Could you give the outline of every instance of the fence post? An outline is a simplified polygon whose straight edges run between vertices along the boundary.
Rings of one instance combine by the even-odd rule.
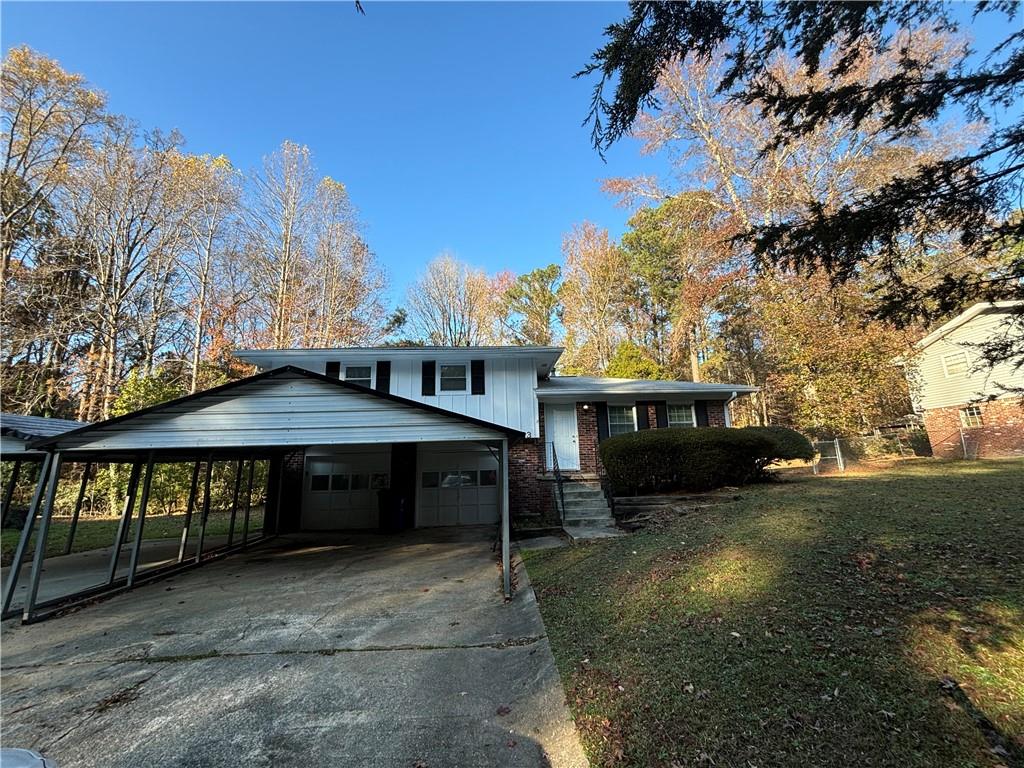
[[[842,456],[839,439],[835,437],[834,442],[836,454],[836,458],[838,466],[841,472],[845,472],[845,464]]]

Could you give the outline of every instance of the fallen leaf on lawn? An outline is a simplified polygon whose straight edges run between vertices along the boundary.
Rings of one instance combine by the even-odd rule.
[[[500,716],[505,716],[511,712],[511,708],[505,705],[500,705],[496,711],[496,714]]]

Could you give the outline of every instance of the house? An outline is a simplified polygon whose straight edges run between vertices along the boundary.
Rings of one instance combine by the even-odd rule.
[[[1006,362],[990,368],[981,358],[979,346],[1014,330],[1007,324],[1012,312],[1024,302],[977,303],[930,333],[917,343],[915,357],[906,366],[916,411],[922,414],[934,455],[949,458],[967,458],[1024,455],[1024,401],[1020,392],[1024,386],[1024,370]]]
[[[642,429],[670,426],[730,426],[728,402],[753,390],[750,386],[565,376],[553,375],[563,350],[557,347],[432,347],[238,351],[236,356],[263,371],[289,365],[509,429],[521,434],[509,447],[509,491],[513,526],[558,525],[562,520],[610,525],[612,519],[599,484],[601,470],[597,444],[607,436]],[[416,471],[413,524],[423,526],[498,522],[495,458],[484,448],[463,442],[416,440],[417,451],[408,453]],[[347,528],[377,526],[375,484],[384,484],[395,450],[384,444],[371,452],[365,446],[342,450],[321,445],[304,449],[302,528]],[[327,475],[349,476],[349,489],[339,494],[325,489]],[[575,483],[569,495],[556,493],[556,475],[565,483]],[[365,492],[354,494],[353,483]]]
[[[562,349],[555,347],[382,348],[241,350],[236,356],[259,370],[254,376],[30,443],[32,449],[46,451],[37,498],[40,538],[45,538],[63,463],[120,462],[133,466],[122,521],[111,557],[116,564],[139,491],[138,514],[144,517],[153,464],[171,462],[193,464],[191,511],[201,464],[206,466],[204,499],[208,499],[211,463],[229,460],[237,465],[235,501],[246,462],[268,461],[265,516],[261,535],[302,531],[500,524],[505,594],[511,594],[509,543],[511,526],[613,524],[599,481],[598,442],[608,436],[639,429],[729,424],[729,401],[753,390],[748,386],[554,376]],[[36,559],[24,612],[27,621],[35,614],[35,589],[43,565]],[[21,563],[36,517],[30,514],[14,560]],[[3,611],[7,615],[16,581],[5,585]],[[124,580],[132,587],[138,559],[135,553]],[[201,523],[195,564],[203,560]],[[108,587],[117,585],[112,565]]]

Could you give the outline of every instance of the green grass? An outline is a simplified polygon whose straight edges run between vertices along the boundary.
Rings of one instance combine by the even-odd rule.
[[[112,546],[119,522],[117,518],[90,518],[84,517],[79,520],[72,549],[73,553]],[[143,530],[143,539],[177,538],[181,536],[184,523],[184,514],[147,516]],[[70,528],[70,518],[54,518],[47,539],[47,557],[63,554]],[[2,546],[0,550],[0,563],[9,566],[20,535],[20,530],[4,529],[0,535]],[[207,520],[206,536],[227,535],[230,524],[230,514],[226,512],[211,512]],[[253,510],[250,522],[250,529],[261,527],[262,510]],[[243,512],[239,511],[236,522],[236,536],[241,536]],[[190,536],[198,535],[198,516],[194,516]],[[34,549],[35,537],[33,532],[29,552]],[[129,533],[134,536],[134,524]]]
[[[586,752],[595,766],[920,766],[1024,766],[1024,460],[961,463],[921,460],[875,474],[802,478],[742,489],[737,501],[664,519],[641,533],[565,549],[523,553]]]

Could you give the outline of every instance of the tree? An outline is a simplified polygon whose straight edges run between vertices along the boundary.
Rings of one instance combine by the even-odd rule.
[[[561,268],[556,263],[537,269],[516,278],[506,294],[510,316],[509,325],[515,340],[520,343],[545,346],[551,344],[554,339],[553,324],[559,303],[557,286],[561,276]]]
[[[251,192],[247,201],[245,219],[249,236],[249,253],[253,270],[254,284],[259,291],[259,307],[268,330],[270,344],[275,347],[288,347],[300,344],[300,313],[302,301],[298,288],[304,275],[302,261],[309,234],[309,214],[314,203],[317,186],[309,148],[286,140],[276,152],[264,158],[262,169],[250,177]]]
[[[491,289],[491,282],[483,271],[472,267],[456,259],[452,254],[444,253],[429,263],[425,271],[408,289],[409,320],[414,329],[430,344],[449,346],[471,346],[492,343],[494,336],[494,322],[503,294],[495,295]]]
[[[595,146],[604,149],[632,128],[643,109],[658,110],[658,86],[665,70],[680,61],[705,65],[724,50],[726,64],[713,89],[736,103],[755,107],[775,128],[758,149],[775,150],[792,147],[825,125],[845,124],[859,131],[869,119],[879,122],[877,133],[893,144],[915,140],[922,128],[955,106],[988,126],[988,135],[978,144],[932,160],[861,192],[837,206],[817,205],[768,223],[751,221],[744,234],[756,262],[790,267],[806,274],[822,269],[838,282],[855,278],[867,267],[883,279],[874,313],[902,322],[945,316],[975,300],[1024,297],[1024,259],[997,260],[1007,240],[1019,242],[1024,234],[1024,221],[1017,216],[1024,175],[1024,118],[1016,107],[1024,89],[1024,33],[1019,30],[1019,5],[1009,0],[976,4],[974,14],[997,13],[1015,22],[1005,40],[982,58],[963,45],[950,58],[947,51],[911,45],[914,38],[934,28],[955,34],[960,26],[948,3],[918,2],[833,3],[689,2],[632,2],[629,17],[605,30],[608,40],[579,75],[598,74],[590,116]],[[964,269],[955,261],[936,279],[917,282],[914,267],[921,248],[951,232],[971,260],[994,263],[993,270]],[[1024,364],[1024,304],[1012,319],[1014,343],[991,351],[990,358]],[[809,80],[809,87],[793,90],[781,79],[776,64],[781,53],[792,53]],[[885,56],[898,64],[874,78],[849,78],[866,60]],[[615,80],[614,98],[606,99],[605,88]]]
[[[625,337],[623,324],[624,308],[624,286],[628,272],[628,263],[622,250],[610,240],[608,231],[586,222],[577,226],[563,238],[562,249],[565,261],[562,284],[558,292],[561,308],[560,319],[564,329],[566,350],[560,365],[563,372],[584,375],[600,374],[605,371],[616,348]]]
[[[667,377],[663,368],[641,347],[633,342],[625,341],[618,345],[605,371],[605,375],[615,378],[646,379],[663,379]]]
[[[15,253],[22,252],[21,260],[31,259],[32,242],[53,214],[58,189],[66,180],[70,168],[80,160],[93,141],[93,130],[106,121],[105,96],[89,87],[84,77],[64,71],[56,61],[21,45],[8,51],[0,77],[0,99],[3,103],[2,120],[3,166],[0,172],[0,291],[5,290]]]

